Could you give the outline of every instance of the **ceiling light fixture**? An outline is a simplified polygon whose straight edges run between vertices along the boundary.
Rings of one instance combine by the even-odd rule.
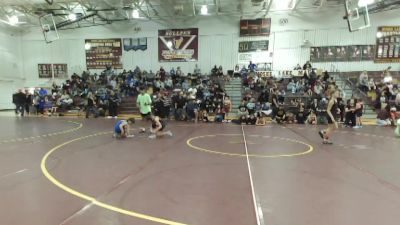
[[[75,21],[77,19],[77,15],[73,13],[72,13],[68,15],[68,19],[72,21]]]
[[[139,11],[136,9],[135,8],[132,12],[132,18],[139,18]]]
[[[366,7],[366,6],[374,3],[376,1],[372,0],[359,0],[358,5],[360,7]]]
[[[377,38],[382,38],[383,37],[383,33],[381,32],[377,32]]]
[[[89,43],[85,43],[85,50],[90,50],[91,48],[91,44]]]
[[[200,15],[207,15],[208,14],[208,10],[207,5],[202,5],[200,13],[202,14]]]
[[[18,24],[19,20],[19,19],[16,15],[12,15],[14,16],[8,17],[8,18],[10,25],[14,25]]]

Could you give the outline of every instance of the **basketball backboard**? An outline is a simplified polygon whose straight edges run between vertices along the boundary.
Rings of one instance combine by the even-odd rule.
[[[345,4],[346,14],[344,18],[348,21],[348,25],[350,32],[360,30],[365,28],[370,27],[370,21],[367,4],[362,3],[366,0],[345,0]]]
[[[59,36],[55,22],[52,14],[47,14],[49,15],[41,16],[39,19],[41,27],[46,43],[50,43],[54,41],[59,39]]]

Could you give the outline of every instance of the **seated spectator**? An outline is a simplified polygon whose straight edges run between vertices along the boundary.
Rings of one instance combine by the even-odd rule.
[[[214,121],[217,122],[223,122],[225,119],[225,111],[223,107],[220,107],[222,106],[218,104],[215,111],[215,117]]]
[[[289,112],[286,114],[286,123],[291,124],[295,122],[295,115],[293,113]]]
[[[314,111],[311,111],[308,117],[307,116],[307,120],[306,123],[314,125],[316,125],[318,121],[317,122],[317,117]]]
[[[390,126],[392,124],[390,111],[390,107],[388,106],[384,107],[386,108],[380,110],[377,115],[377,125],[382,126]]]
[[[277,123],[279,123],[279,124],[285,121],[286,119],[286,112],[283,106],[279,106],[278,110],[277,110],[275,118]]]
[[[246,125],[255,125],[257,121],[257,119],[255,115],[254,114],[250,114],[247,119],[246,121]]]
[[[356,108],[356,104],[354,99],[349,99],[344,109],[345,111],[345,119],[344,123],[346,127],[352,127],[356,126],[356,112],[355,114]]]
[[[374,82],[373,78],[371,78],[368,83],[369,90],[376,90],[376,89],[375,80]]]
[[[182,83],[182,88],[185,92],[186,91],[188,90],[190,86],[188,81],[186,78]]]
[[[396,126],[396,122],[399,118],[399,116],[397,112],[397,109],[395,107],[391,107],[390,110],[390,116],[389,121],[390,119],[390,125],[392,126]]]
[[[292,93],[296,93],[296,85],[294,81],[292,80],[294,79],[290,79],[288,85],[287,83],[287,87],[286,90],[292,92]]]
[[[257,115],[257,116],[256,124],[254,125],[261,126],[265,126],[266,124],[266,119],[263,113],[261,113]]]
[[[185,119],[185,115],[184,108],[186,105],[187,101],[185,97],[183,96],[183,92],[179,92],[179,94],[175,96],[172,100],[174,105],[174,116],[176,121],[181,121]]]
[[[240,117],[245,116],[246,118],[249,114],[248,110],[245,104],[245,101],[242,101],[238,108],[238,116]]]
[[[304,109],[302,109],[298,111],[296,115],[296,122],[299,124],[304,124],[307,118],[307,116],[304,111]]]
[[[328,81],[330,78],[333,79],[333,77],[330,77],[330,76],[327,70],[326,69],[323,73],[323,75],[322,79],[324,82],[328,82]]]
[[[173,87],[173,82],[171,78],[172,77],[168,77],[167,79],[166,77],[165,84],[164,85],[167,90],[171,90]]]
[[[247,103],[246,107],[248,111],[249,114],[254,114],[255,112],[255,104],[256,106],[254,98],[251,98],[249,102]]]

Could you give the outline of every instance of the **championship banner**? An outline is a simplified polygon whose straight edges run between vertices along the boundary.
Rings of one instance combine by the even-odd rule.
[[[239,53],[247,52],[264,51],[268,51],[268,40],[263,40],[259,41],[245,41],[239,42]]]
[[[350,46],[336,46],[314,47],[310,47],[310,62],[340,62],[361,61],[372,61],[374,58],[373,54],[374,50],[374,45],[354,45]]]
[[[147,38],[124,38],[123,41],[123,46],[125,51],[129,51],[132,50],[136,51],[139,50],[143,50],[141,51],[147,50]]]
[[[51,78],[53,77],[53,73],[52,64],[38,64],[38,72],[39,78]]]
[[[381,26],[383,27],[378,27],[378,34],[381,36],[377,39],[376,43],[375,62],[379,63],[383,63],[400,62],[400,26]]]
[[[68,69],[67,64],[53,64],[54,78],[68,78]]]
[[[159,34],[158,41],[158,54],[160,62],[179,62],[198,61],[198,28],[190,28],[188,29],[179,29],[159,30],[158,33]]]
[[[106,69],[107,66],[111,66],[116,69],[122,69],[122,64],[121,60],[122,54],[122,46],[121,39],[85,39],[86,57],[86,61],[87,69]]]

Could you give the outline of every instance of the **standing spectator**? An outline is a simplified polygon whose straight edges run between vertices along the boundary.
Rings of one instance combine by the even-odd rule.
[[[312,67],[311,63],[308,61],[303,65],[303,70],[310,70]]]
[[[96,119],[99,115],[99,114],[96,108],[96,102],[95,97],[92,92],[89,92],[87,98],[86,116],[86,118],[89,118],[89,114],[92,113],[96,116],[95,117]]]
[[[171,102],[171,98],[169,97],[167,92],[165,92],[162,97],[161,100],[163,103],[163,116],[168,119],[170,118]]]
[[[25,97],[26,95],[25,102],[25,111],[26,111],[29,116],[30,114],[30,107],[32,106],[33,100],[31,93],[30,94],[28,90],[25,90]]]
[[[47,95],[48,95],[47,89],[46,91],[44,88],[40,88],[39,93],[40,96],[43,97]]]
[[[147,120],[150,119],[151,113],[151,105],[152,101],[150,95],[147,93],[145,88],[143,87],[141,88],[140,89],[140,93],[137,98],[137,105],[139,108],[142,118],[147,119]]]
[[[183,92],[179,92],[179,94],[173,99],[174,109],[174,116],[176,121],[180,121],[184,120],[185,115],[184,114],[184,110],[183,110],[186,105],[186,99],[183,95]]]
[[[187,118],[188,120],[192,120],[197,123],[198,115],[198,106],[196,102],[194,97],[190,97],[188,103],[186,105],[186,112]]]
[[[224,107],[225,113],[227,113],[231,112],[232,108],[232,103],[229,97],[230,96],[226,96],[224,99],[224,105],[223,103]]]
[[[277,111],[279,107],[278,98],[279,90],[277,88],[273,88],[272,94],[271,96],[271,100],[270,104],[271,102],[272,112],[272,119],[274,119]]]
[[[360,74],[359,79],[359,87],[363,92],[367,92],[369,89],[369,84],[367,71],[364,71]]]
[[[26,97],[22,90],[20,88],[17,93],[13,95],[13,102],[16,106],[15,113],[17,116],[19,112],[22,115],[20,116],[24,116],[25,107]]]
[[[251,72],[255,72],[257,68],[256,64],[255,64],[251,61],[250,61],[248,66],[248,70]]]
[[[115,92],[111,90],[110,95],[108,100],[109,108],[109,118],[117,118],[118,110],[118,105],[120,104],[120,100],[118,96]]]

